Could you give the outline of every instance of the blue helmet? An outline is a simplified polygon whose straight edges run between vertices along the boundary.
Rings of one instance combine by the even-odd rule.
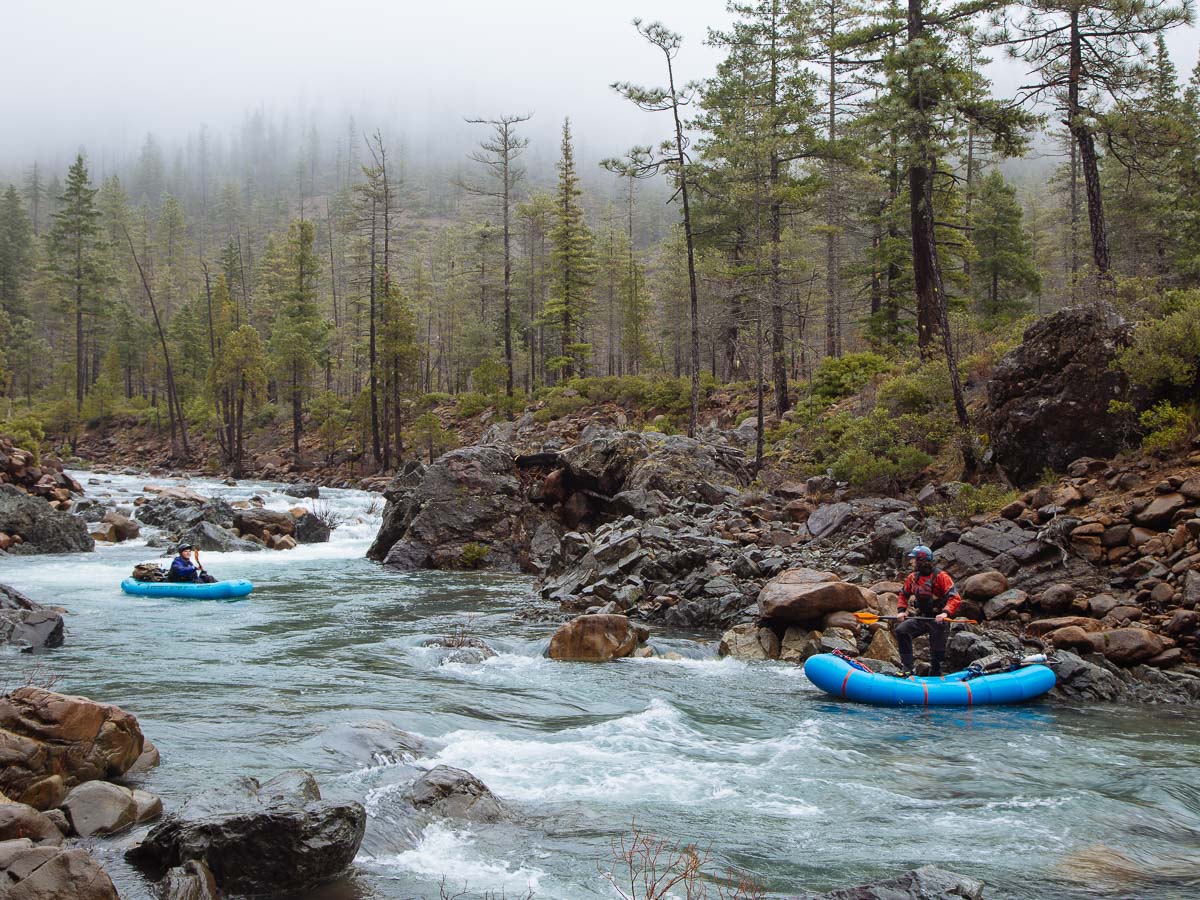
[[[933,551],[928,547],[924,545],[917,545],[907,555],[908,558],[916,559],[922,562],[933,562]]]

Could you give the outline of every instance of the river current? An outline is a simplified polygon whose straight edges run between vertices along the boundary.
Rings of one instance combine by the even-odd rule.
[[[143,784],[169,807],[245,774],[263,778],[297,767],[314,772],[326,797],[364,802],[372,822],[355,867],[352,895],[363,898],[439,897],[440,888],[543,898],[617,897],[601,875],[612,866],[612,844],[631,828],[709,848],[713,873],[736,867],[758,876],[772,898],[854,884],[931,862],[988,882],[987,897],[1190,897],[1200,890],[1200,717],[1188,710],[1050,704],[970,710],[892,710],[836,703],[814,689],[796,666],[719,660],[713,642],[656,634],[651,644],[684,660],[625,660],[603,665],[558,663],[542,657],[554,624],[537,616],[544,607],[528,578],[475,574],[391,574],[363,557],[379,523],[380,497],[362,492],[322,490],[323,501],[345,519],[329,543],[283,552],[204,554],[204,562],[219,577],[252,579],[257,588],[244,602],[184,602],[126,596],[117,586],[134,564],[157,556],[144,539],[87,554],[0,559],[0,579],[44,603],[68,608],[66,645],[38,656],[0,652],[1,683],[56,677],[55,689],[117,704],[134,713],[163,758]],[[486,782],[514,815],[497,826],[425,821],[413,830],[389,825],[396,794],[418,769],[439,764],[465,768]],[[417,735],[426,744],[414,760],[369,755],[351,735],[378,720]],[[466,625],[500,654],[481,664],[443,664],[443,652],[420,645]],[[312,504],[277,494],[277,485],[191,480],[188,487],[232,500],[260,495],[272,509]],[[150,886],[120,861],[118,839],[91,845],[127,900],[152,897]],[[127,503],[147,483],[167,485],[173,480],[79,473],[91,496]]]

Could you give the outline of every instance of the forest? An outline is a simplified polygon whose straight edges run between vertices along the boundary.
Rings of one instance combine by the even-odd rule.
[[[364,471],[387,471],[444,436],[435,408],[513,416],[533,400],[619,392],[669,414],[658,426],[695,432],[702,397],[727,384],[758,398],[760,464],[766,419],[779,426],[803,394],[898,366],[939,377],[939,418],[969,432],[970,416],[962,384],[979,349],[1004,345],[1030,314],[1106,298],[1134,318],[1158,322],[1161,353],[1148,377],[1188,383],[1189,374],[1169,371],[1176,348],[1200,344],[1200,70],[1173,61],[1163,35],[1192,21],[1192,5],[1174,0],[1037,0],[1027,3],[830,0],[761,0],[731,4],[732,25],[703,38],[723,54],[713,78],[689,82],[688,43],[664,25],[635,22],[628,39],[662,66],[658,86],[615,82],[613,89],[661,125],[659,146],[607,147],[604,161],[580,162],[569,118],[557,148],[539,148],[555,166],[529,167],[528,113],[519,106],[471,120],[479,145],[460,159],[425,159],[407,149],[411,137],[347,116],[337,129],[256,109],[228,134],[202,127],[178,142],[147,134],[139,154],[100,173],[84,147],[62,172],[38,159],[0,177],[0,383],[6,432],[52,433],[72,447],[84,428],[133,421],[164,429],[182,458],[197,433],[214,440],[229,471],[240,471],[248,435],[268,428]],[[992,58],[1021,68],[1020,89],[1000,97],[984,75]]]

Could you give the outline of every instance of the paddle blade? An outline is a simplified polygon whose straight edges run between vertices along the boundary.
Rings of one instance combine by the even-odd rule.
[[[863,624],[875,624],[880,620],[880,616],[874,613],[863,611],[853,613],[853,614],[857,621]]]

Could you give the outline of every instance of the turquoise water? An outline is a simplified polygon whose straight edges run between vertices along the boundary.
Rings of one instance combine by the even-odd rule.
[[[10,684],[38,667],[58,677],[57,689],[119,704],[134,713],[164,759],[143,785],[172,805],[243,774],[264,777],[299,766],[315,773],[326,796],[363,801],[371,817],[350,894],[364,898],[438,897],[442,877],[454,888],[553,898],[616,897],[601,875],[611,867],[611,845],[636,824],[652,833],[709,847],[713,873],[732,866],[756,874],[772,896],[844,886],[933,862],[989,882],[988,897],[1188,897],[1200,889],[1200,747],[1196,712],[1114,707],[1069,708],[1058,705],[930,711],[881,709],[836,703],[813,689],[796,667],[716,659],[714,644],[656,634],[653,644],[685,655],[683,661],[627,660],[605,665],[560,664],[541,657],[554,625],[535,616],[543,608],[528,579],[506,576],[387,573],[361,557],[379,521],[372,494],[326,491],[334,508],[348,518],[331,543],[280,553],[204,555],[217,576],[251,578],[258,587],[246,603],[183,602],[128,597],[116,586],[133,565],[156,554],[139,543],[75,556],[0,559],[0,578],[41,601],[70,608],[66,646],[44,655],[0,655]],[[513,813],[511,821],[491,826],[403,821],[395,815],[398,791],[419,769],[438,764],[466,768],[487,783]],[[375,719],[423,737],[427,748],[413,761],[371,756],[350,734]],[[500,653],[482,665],[441,665],[442,653],[419,644],[466,624]],[[151,897],[149,886],[119,861],[120,839],[93,845],[127,898]],[[192,482],[200,492],[242,497],[257,492],[276,508],[305,504],[248,483],[235,488]],[[126,496],[144,482],[112,477],[88,491]]]

